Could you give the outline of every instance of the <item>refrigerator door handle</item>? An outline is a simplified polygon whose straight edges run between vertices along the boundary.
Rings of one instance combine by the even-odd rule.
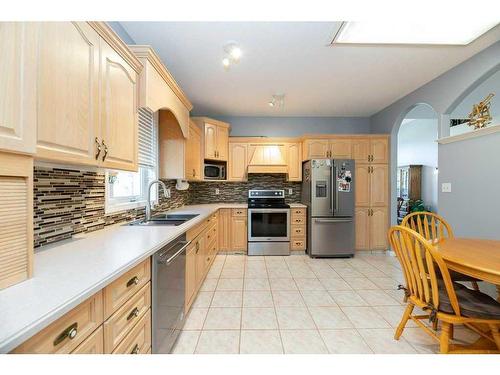
[[[339,197],[338,192],[339,190],[337,185],[337,181],[338,169],[336,165],[335,166],[335,175],[333,176],[335,193],[335,207],[334,212],[336,212],[338,211]]]
[[[335,210],[334,193],[334,189],[337,187],[334,187],[335,178],[334,176],[336,167],[335,166],[333,162],[330,171],[331,174],[330,179],[330,209],[332,214],[334,213],[336,209]]]

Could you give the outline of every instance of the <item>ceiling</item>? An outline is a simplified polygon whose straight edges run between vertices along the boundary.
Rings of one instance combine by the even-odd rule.
[[[151,44],[194,105],[193,114],[218,116],[368,116],[372,115],[500,39],[500,25],[467,46],[327,46],[341,23],[335,22],[120,22],[123,28],[137,44]],[[243,56],[239,64],[226,71],[222,67],[223,47],[228,41],[236,41],[243,49]],[[275,93],[285,93],[285,104],[283,109],[271,109],[267,103]]]

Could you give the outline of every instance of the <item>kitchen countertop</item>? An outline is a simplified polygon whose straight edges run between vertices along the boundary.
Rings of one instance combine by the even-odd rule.
[[[247,203],[226,203],[222,204],[206,204],[187,206],[169,211],[179,213],[195,213],[200,215],[179,226],[130,226],[116,225],[43,248],[35,253],[33,278],[0,291],[0,353],[7,353],[119,277],[122,274],[148,257],[183,233],[200,223],[219,208],[247,208]]]

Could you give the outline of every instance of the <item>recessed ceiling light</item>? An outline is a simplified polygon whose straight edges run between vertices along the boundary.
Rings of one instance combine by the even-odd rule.
[[[283,108],[284,106],[284,99],[285,95],[283,94],[274,94],[271,99],[268,103],[269,106],[273,108],[275,107],[278,108]]]
[[[222,59],[222,63],[223,65],[226,69],[229,68],[230,64],[230,59],[227,57],[226,57]]]
[[[230,55],[234,62],[239,62],[240,59],[242,55],[242,51],[240,47],[236,46],[233,46],[230,51]]]
[[[440,45],[467,45],[498,24],[498,22],[484,21],[479,17],[471,17],[467,22],[459,23],[453,20],[441,20],[438,22],[423,22],[419,23],[411,22],[390,22],[374,21],[352,22],[343,22],[333,39],[331,44],[417,44]]]

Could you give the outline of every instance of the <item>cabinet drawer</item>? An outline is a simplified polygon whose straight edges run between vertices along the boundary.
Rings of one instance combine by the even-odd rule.
[[[104,323],[104,345],[105,353],[111,353],[114,349],[132,329],[138,321],[150,307],[151,303],[151,297],[150,282],[128,301]]]
[[[301,238],[305,237],[306,233],[306,226],[304,225],[292,225],[291,228],[291,237],[294,238]]]
[[[293,225],[297,225],[297,224],[301,225],[306,224],[306,217],[304,216],[293,216],[292,214],[291,223]]]
[[[96,330],[76,348],[71,354],[104,354],[103,337],[103,327],[101,326]]]
[[[290,209],[292,217],[305,216],[306,214],[306,209],[304,208],[292,208]]]
[[[305,246],[306,242],[305,239],[302,239],[298,240],[292,240],[291,243],[291,249],[294,250],[305,250],[306,244]]]
[[[205,257],[205,263],[207,268],[211,265],[213,258],[216,256],[217,252],[217,242],[215,241],[213,241],[209,246],[207,249]]]
[[[209,228],[205,234],[205,238],[206,244],[211,244],[212,242],[213,241],[217,239],[218,232],[217,229],[217,224],[214,224]]]
[[[150,279],[150,260],[149,258],[124,274],[104,289],[104,316],[106,320],[109,317],[133,295],[145,285]]]
[[[116,348],[111,354],[150,354],[151,342],[151,310],[148,310],[144,316],[140,320],[136,325],[130,332]]]
[[[103,318],[102,293],[99,292],[82,303],[18,347],[12,352],[17,353],[52,354],[52,353],[67,354],[71,352],[76,348],[98,327],[102,324]]]
[[[246,218],[247,214],[247,210],[245,209],[232,209],[232,216],[245,216]]]

